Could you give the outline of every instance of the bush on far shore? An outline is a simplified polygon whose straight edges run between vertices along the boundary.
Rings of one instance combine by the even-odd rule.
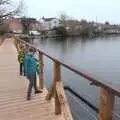
[[[66,35],[67,37],[67,33],[65,28],[63,27],[54,27],[56,28],[52,29],[56,31],[56,35],[60,35],[65,37]]]
[[[6,33],[4,31],[0,31],[0,36],[4,35]]]

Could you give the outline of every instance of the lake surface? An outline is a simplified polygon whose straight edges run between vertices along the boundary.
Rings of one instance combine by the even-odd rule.
[[[82,69],[91,73],[98,77],[102,78],[108,82],[109,82],[117,87],[120,87],[120,36],[107,36],[105,37],[101,37],[95,38],[89,39],[91,38],[77,38],[57,39],[36,40],[35,39],[34,44],[47,53],[52,56],[63,61],[68,64],[75,66],[79,71],[79,69],[81,70]],[[78,93],[82,96],[84,97],[97,107],[99,107],[99,88],[95,86],[90,86],[88,81],[63,67],[62,68],[62,79],[65,86],[68,85]],[[86,106],[82,106],[83,104],[69,93],[66,93],[68,97],[71,104],[72,109],[76,118],[76,120],[82,120],[94,119],[94,116],[90,115],[85,115],[84,111],[84,107],[87,108]],[[47,86],[50,87],[52,79],[52,61],[44,57],[45,61],[45,78]],[[118,111],[120,111],[118,107],[116,107],[114,108]],[[119,102],[118,97],[117,100],[117,106],[118,106]],[[92,112],[91,112],[88,107],[87,111],[90,111],[91,114]]]

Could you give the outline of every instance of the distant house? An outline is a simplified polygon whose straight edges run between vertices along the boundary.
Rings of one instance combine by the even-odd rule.
[[[15,18],[11,17],[13,18],[7,18],[5,21],[5,23],[9,25],[9,31],[19,33],[23,32],[22,31],[23,27],[19,18]]]
[[[21,19],[21,23],[28,24],[29,24],[29,29],[32,30],[40,30],[40,26],[41,26],[40,22],[38,21],[34,18],[19,18]]]
[[[41,26],[40,22],[36,21],[33,23],[32,22],[30,26],[32,30],[40,30],[40,26]]]
[[[56,27],[59,27],[60,26],[60,22],[59,19],[55,18],[44,18],[43,16],[42,21],[42,29],[48,30],[52,29]]]

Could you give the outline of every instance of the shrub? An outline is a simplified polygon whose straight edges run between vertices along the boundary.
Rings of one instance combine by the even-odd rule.
[[[56,35],[66,36],[67,34],[66,29],[63,27],[54,27],[56,28],[52,29],[56,31]]]

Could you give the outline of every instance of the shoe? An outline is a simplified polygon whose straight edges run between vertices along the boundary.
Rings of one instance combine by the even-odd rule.
[[[36,93],[34,94],[42,93],[42,91],[38,90],[34,92]]]
[[[20,73],[20,76],[22,76],[22,73]]]
[[[27,100],[31,100],[31,98],[27,98]]]

